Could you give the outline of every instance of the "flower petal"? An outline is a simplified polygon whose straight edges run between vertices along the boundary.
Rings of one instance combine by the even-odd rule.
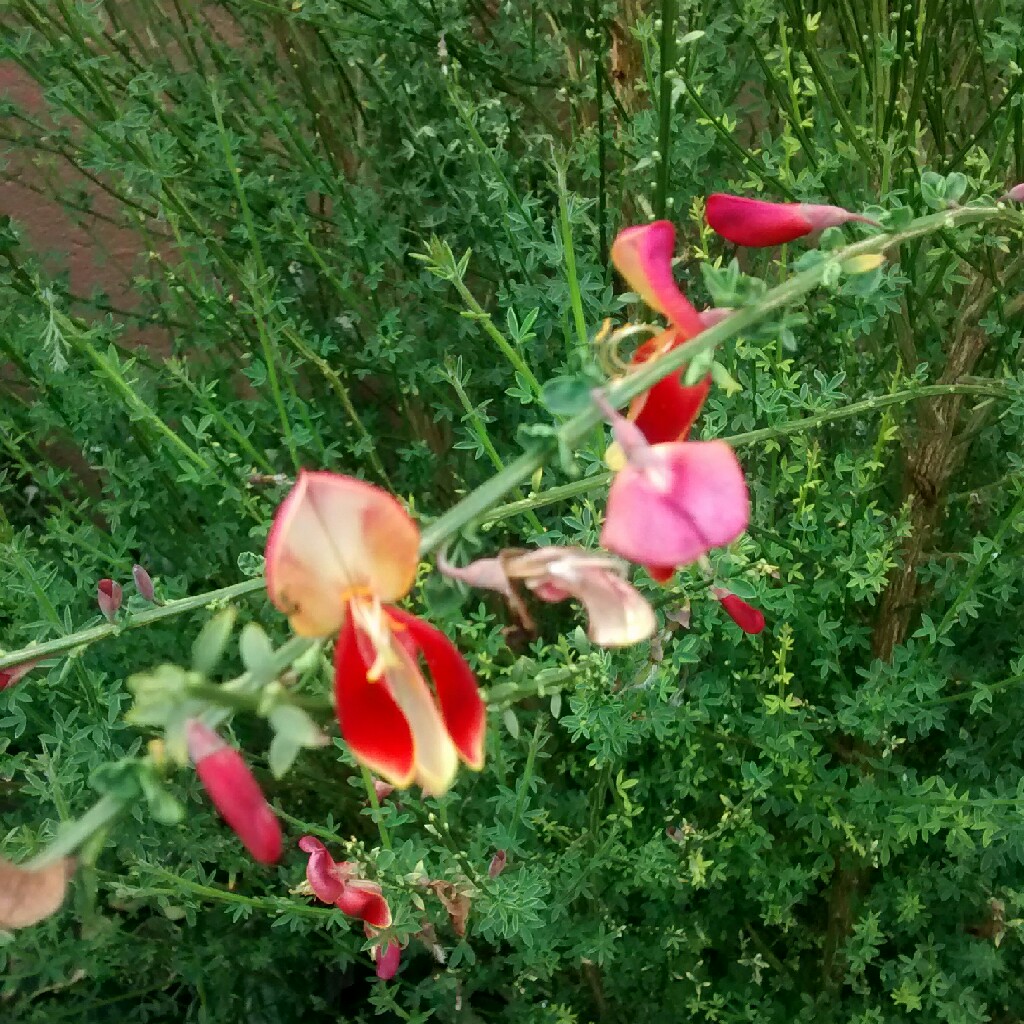
[[[337,714],[342,735],[358,761],[397,787],[409,786],[415,777],[413,734],[402,711],[382,681],[372,682],[367,679],[368,666],[361,653],[352,616],[348,616],[342,628],[335,646],[335,690]]]
[[[486,708],[480,696],[473,673],[461,655],[444,633],[414,616],[397,608],[389,608],[388,613],[397,622],[406,627],[426,661],[437,696],[437,701],[445,727],[460,757],[472,770],[481,770],[484,760],[484,743],[486,720]]]
[[[713,547],[730,543],[744,531],[749,517],[749,500],[743,473],[732,449],[723,441],[681,442],[653,446],[619,473],[611,485],[601,545],[635,563],[656,566],[690,564]]]
[[[747,634],[756,635],[763,631],[766,624],[764,615],[761,611],[740,598],[736,595],[716,587],[715,595],[730,618]]]
[[[882,227],[877,221],[836,206],[794,203],[778,203],[725,194],[715,194],[708,197],[706,207],[706,220],[715,232],[730,242],[749,247],[764,247],[785,243],[825,228],[855,221]]]
[[[662,314],[688,338],[695,337],[703,328],[697,312],[675,283],[671,262],[675,243],[675,229],[669,221],[664,220],[625,229],[618,234],[611,247],[612,262],[630,287],[653,309]]]
[[[400,964],[401,948],[399,944],[392,940],[385,944],[381,943],[373,947],[372,957],[376,965],[376,974],[379,979],[387,981],[393,978],[397,972]]]
[[[298,846],[309,855],[306,871],[307,880],[315,896],[324,903],[333,904],[340,898],[344,889],[344,883],[335,872],[336,864],[323,843],[313,836],[305,835],[299,841]]]
[[[382,894],[380,886],[375,883],[363,880],[351,880],[344,885],[342,893],[334,903],[347,915],[361,919],[364,923],[377,928],[386,928],[390,926],[392,918],[388,904]]]
[[[629,646],[650,637],[656,629],[656,618],[650,605],[634,587],[610,569],[590,568],[575,571],[570,567],[553,563],[549,570],[552,576],[566,587],[585,607],[589,621],[588,636],[596,644],[603,647]]]
[[[339,628],[344,617],[346,599],[359,591],[369,592],[384,600],[397,600],[410,590],[418,567],[419,529],[398,502],[384,490],[353,478],[332,473],[303,471],[277,512],[267,541],[265,574],[269,597],[276,607],[288,615],[294,632],[306,636],[326,636]]]

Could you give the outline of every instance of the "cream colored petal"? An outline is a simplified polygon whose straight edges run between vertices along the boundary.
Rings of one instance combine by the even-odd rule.
[[[405,717],[413,737],[416,780],[427,796],[440,796],[450,788],[458,767],[458,753],[443,721],[434,696],[415,662],[405,649],[398,644],[394,644],[392,649],[400,662],[387,670],[382,682],[374,685],[387,685],[391,695]]]
[[[338,629],[343,621],[346,599],[355,592],[370,593],[385,601],[402,598],[414,582],[418,561],[419,529],[396,500],[384,491],[357,479],[326,472],[302,472],[294,488],[279,508],[267,541],[265,574],[269,596],[276,607],[289,616],[293,629],[301,635],[324,636]]]
[[[549,578],[571,592],[585,607],[589,620],[588,636],[595,644],[605,647],[629,646],[650,637],[656,629],[656,619],[652,608],[635,588],[611,569],[597,566],[577,568],[568,562],[552,564]]]

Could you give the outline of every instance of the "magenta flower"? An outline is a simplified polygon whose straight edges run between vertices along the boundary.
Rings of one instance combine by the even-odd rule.
[[[385,943],[379,943],[372,948],[371,954],[376,966],[376,974],[379,979],[387,981],[392,979],[398,971],[401,954],[401,946],[396,942],[392,940]]]
[[[315,896],[324,903],[335,905],[347,915],[362,920],[364,924],[375,929],[388,928],[391,923],[391,913],[380,886],[372,881],[355,878],[356,865],[349,862],[335,862],[321,841],[314,836],[306,835],[299,840],[299,848],[310,855],[306,870],[307,880]]]
[[[715,588],[714,594],[726,612],[745,633],[753,635],[761,633],[765,627],[765,619],[762,612],[734,594],[721,588]]]
[[[122,589],[120,585],[111,579],[105,578],[100,580],[97,586],[97,602],[102,613],[109,622],[114,622],[122,600]]]
[[[778,203],[719,193],[708,197],[706,207],[706,219],[709,226],[722,237],[735,244],[750,247],[764,247],[782,244],[827,228],[851,222],[866,223],[881,229],[882,224],[872,219],[835,206],[798,203]]]
[[[649,444],[636,426],[614,411],[602,396],[595,396],[611,424],[627,463],[616,475],[610,489],[605,522],[601,535],[602,546],[628,560],[643,565],[663,567],[688,565],[714,548],[730,543],[745,531],[749,518],[749,498],[742,470],[732,448],[722,441]]]
[[[189,755],[195,765],[197,774],[217,810],[257,861],[267,864],[276,862],[282,853],[282,835],[280,826],[259,785],[239,753],[227,744],[211,729],[194,718],[186,725]]]

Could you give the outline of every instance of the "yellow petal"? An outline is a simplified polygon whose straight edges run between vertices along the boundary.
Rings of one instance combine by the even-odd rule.
[[[267,541],[265,571],[268,594],[276,607],[289,616],[294,632],[304,636],[325,636],[337,630],[343,621],[347,599],[360,594],[371,595],[388,602],[403,597],[414,583],[418,562],[419,530],[399,503],[385,491],[357,479],[333,473],[304,471],[278,510]]]

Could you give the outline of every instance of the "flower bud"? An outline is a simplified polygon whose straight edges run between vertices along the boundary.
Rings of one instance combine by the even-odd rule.
[[[134,564],[132,571],[133,579],[138,593],[146,600],[152,603],[156,603],[154,585],[151,577],[147,570],[139,564]]]
[[[1024,202],[1024,182],[1023,182],[1012,187],[1001,197],[1001,201],[1009,200],[1019,202]]]
[[[753,635],[761,633],[765,627],[765,619],[763,613],[734,594],[724,590],[716,589],[715,594],[726,612],[740,627],[745,633]]]
[[[274,863],[280,858],[282,850],[282,835],[279,823],[252,774],[238,751],[229,746],[211,729],[200,721],[192,719],[187,726],[188,749],[198,776],[217,810],[257,861],[267,864]]]
[[[376,798],[379,804],[383,801],[396,790],[394,786],[377,778],[373,778],[373,786]]]
[[[122,600],[122,589],[120,585],[111,579],[105,578],[99,581],[97,588],[97,599],[100,610],[109,622],[113,623]]]
[[[34,660],[0,670],[0,691],[15,685],[18,681],[39,664],[39,660]]]
[[[505,869],[507,862],[507,852],[504,850],[498,850],[492,858],[488,870],[488,877],[495,880]]]
[[[717,193],[708,197],[706,205],[706,221],[718,235],[735,244],[750,247],[765,247],[786,243],[824,229],[852,222],[864,223],[881,228],[880,224],[872,219],[835,206],[799,203],[778,203],[738,196]]]
[[[374,946],[371,954],[376,965],[376,976],[382,980],[391,980],[397,972],[400,963],[401,947],[394,940]]]

